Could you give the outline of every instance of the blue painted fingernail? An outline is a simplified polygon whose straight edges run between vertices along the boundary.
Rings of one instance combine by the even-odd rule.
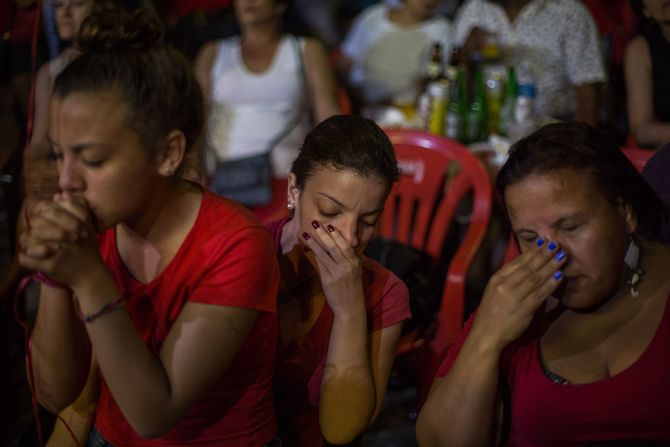
[[[553,279],[557,281],[561,279],[562,277],[563,276],[561,271],[557,271],[552,275]]]
[[[558,252],[555,257],[556,261],[561,261],[566,258],[566,253],[562,250]]]
[[[544,245],[545,241],[544,239],[540,238],[539,237],[536,241],[536,243],[538,247],[542,247]]]
[[[547,248],[552,251],[556,249],[557,248],[557,244],[553,241],[548,244]]]

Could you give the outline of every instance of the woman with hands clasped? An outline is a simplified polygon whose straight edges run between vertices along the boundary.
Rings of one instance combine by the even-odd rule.
[[[276,433],[271,384],[277,341],[276,297],[279,275],[270,235],[244,208],[211,194],[179,176],[182,160],[198,139],[203,119],[202,97],[197,82],[182,58],[161,43],[162,24],[146,9],[129,16],[122,13],[88,17],[77,40],[83,52],[56,77],[50,108],[48,137],[57,161],[59,191],[52,200],[41,201],[32,208],[21,242],[20,263],[36,272],[43,285],[36,323],[31,339],[32,363],[37,397],[45,407],[56,413],[74,401],[86,383],[92,356],[100,372],[100,392],[88,445],[105,446],[252,446],[271,445]]]
[[[392,145],[381,129],[371,121],[355,116],[334,116],[319,124],[306,138],[289,176],[287,207],[293,212],[290,217],[271,224],[280,265],[281,278],[279,304],[281,347],[275,379],[276,406],[281,438],[288,446],[324,446],[324,439],[333,444],[349,443],[363,432],[380,411],[403,323],[410,315],[407,288],[395,275],[363,255],[363,250],[373,235],[391,187],[399,173]]]
[[[489,282],[479,308],[448,353],[417,423],[417,436],[421,446],[473,446],[500,443],[513,446],[591,445],[613,442],[653,443],[670,441],[670,360],[670,309],[666,308],[670,291],[669,263],[670,249],[654,240],[663,217],[662,203],[615,144],[585,124],[563,123],[549,125],[515,144],[496,181],[522,254],[497,272]]]

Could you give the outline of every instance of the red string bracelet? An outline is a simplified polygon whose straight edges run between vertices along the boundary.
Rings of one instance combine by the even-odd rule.
[[[92,312],[88,314],[84,314],[80,311],[79,317],[83,322],[88,323],[105,314],[121,308],[125,305],[125,300],[123,295],[113,301],[107,304],[102,307],[96,311]]]
[[[69,287],[57,281],[52,279],[44,273],[40,271],[38,271],[33,274],[33,279],[36,281],[51,287],[56,288],[62,289],[69,290]]]

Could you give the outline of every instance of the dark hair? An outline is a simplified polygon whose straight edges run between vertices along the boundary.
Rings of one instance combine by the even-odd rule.
[[[645,32],[649,32],[657,25],[655,21],[648,17],[644,13],[644,6],[642,0],[630,0],[630,6],[636,17],[638,25],[641,31]]]
[[[299,189],[303,189],[306,180],[311,176],[318,167],[331,166],[337,169],[352,171],[362,176],[367,177],[375,176],[387,182],[389,188],[400,176],[394,149],[389,139],[380,127],[371,120],[357,116],[349,115],[336,115],[325,120],[315,127],[307,136],[298,156],[292,166],[292,172],[296,177],[296,184]]]
[[[560,170],[584,171],[591,175],[603,194],[611,203],[616,204],[621,200],[631,206],[638,220],[638,234],[650,239],[656,239],[665,217],[663,203],[657,195],[612,139],[586,124],[573,122],[549,124],[516,143],[510,150],[509,157],[496,178],[496,188],[504,200],[504,193],[507,187],[533,174],[544,174]]]
[[[155,14],[149,9],[141,8],[132,13],[118,9],[100,14],[91,14],[82,24],[76,45],[84,53],[67,66],[54,82],[54,97],[64,98],[75,92],[93,92],[112,89],[129,108],[128,124],[140,137],[144,147],[152,150],[174,129],[182,130],[186,138],[188,151],[194,146],[200,135],[203,125],[203,104],[202,93],[190,67],[182,56],[162,43],[163,26]]]

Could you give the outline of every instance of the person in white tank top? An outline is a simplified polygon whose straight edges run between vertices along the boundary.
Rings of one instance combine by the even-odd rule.
[[[210,169],[217,161],[234,160],[271,151],[274,178],[286,178],[305,136],[313,125],[334,114],[339,113],[336,98],[336,84],[324,49],[316,40],[283,34],[280,29],[280,19],[286,8],[286,0],[235,0],[234,7],[241,32],[240,36],[214,41],[205,45],[197,56],[195,70],[207,102],[208,118],[205,144],[208,152]]]

